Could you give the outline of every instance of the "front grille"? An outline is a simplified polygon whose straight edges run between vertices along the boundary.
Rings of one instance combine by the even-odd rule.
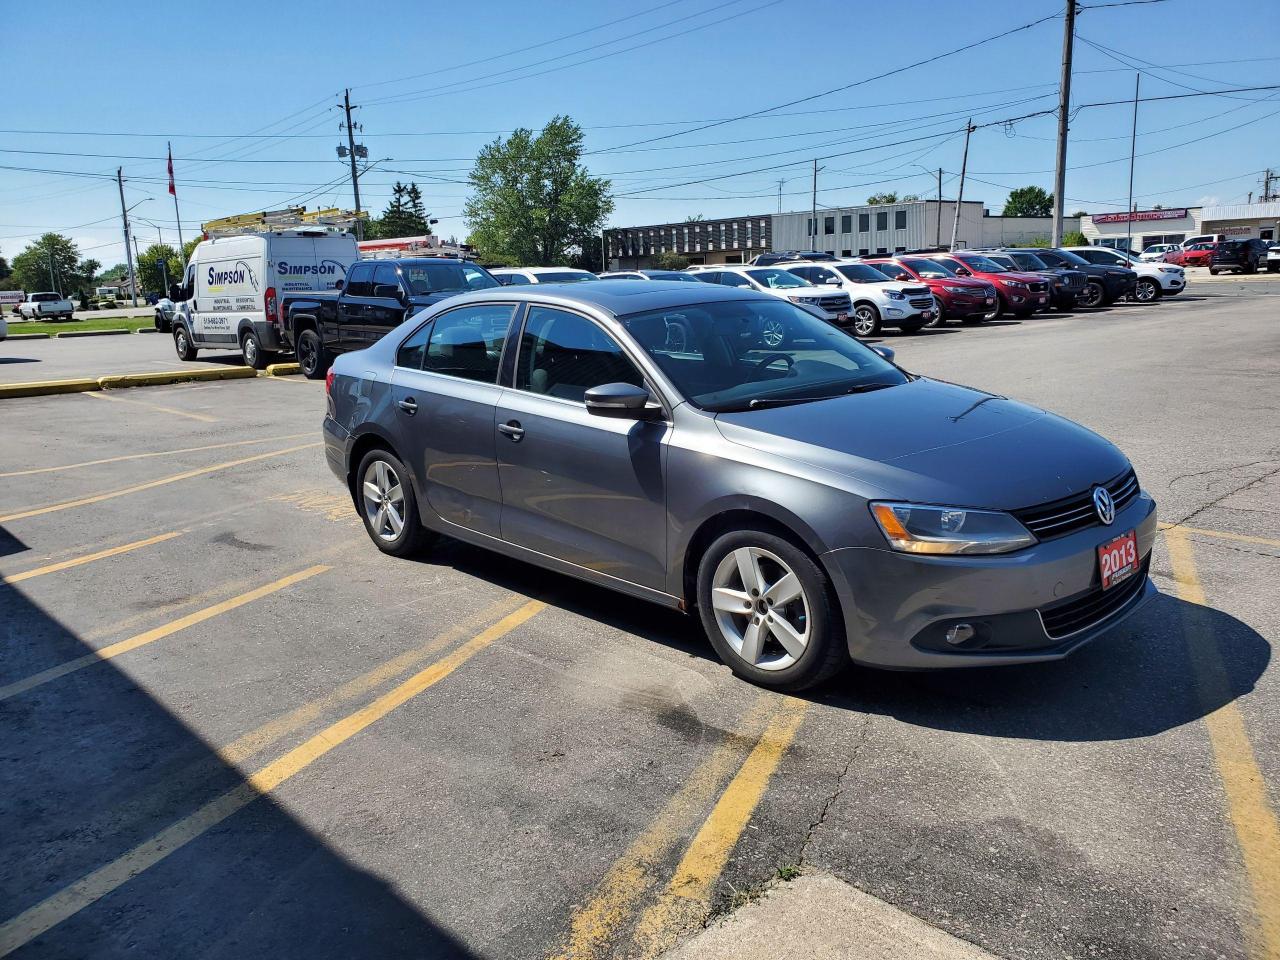
[[[903,287],[900,292],[909,298],[921,296],[928,296],[930,293],[928,287],[924,286],[925,287]]]
[[[851,299],[846,293],[841,295],[825,296],[820,299],[819,304],[822,308],[831,311],[848,311],[851,305]]]
[[[911,298],[909,302],[912,307],[918,310],[932,309],[934,305],[934,300],[930,296]]]
[[[1142,559],[1137,571],[1125,581],[1109,590],[1104,591],[1100,585],[1065,601],[1042,608],[1038,611],[1046,634],[1052,639],[1059,640],[1100,625],[1121,611],[1142,592],[1147,576],[1150,559],[1150,553]]]
[[[1086,276],[1083,272],[1075,271],[1066,271],[1060,275],[1062,284],[1070,289],[1082,288],[1085,283]]]
[[[1010,511],[1027,529],[1041,540],[1048,540],[1067,535],[1100,524],[1093,501],[1092,488],[1088,491],[1042,505]],[[1140,488],[1134,471],[1130,469],[1123,474],[1104,484],[1112,497],[1117,514],[1138,495]]]
[[[1028,285],[1032,293],[1045,293],[1048,289],[1048,284],[1045,282],[1030,282]]]

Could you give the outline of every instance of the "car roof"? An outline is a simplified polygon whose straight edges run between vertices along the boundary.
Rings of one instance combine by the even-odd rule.
[[[776,297],[745,289],[703,283],[696,286],[687,282],[658,280],[642,283],[620,279],[601,279],[597,283],[519,287],[505,287],[462,294],[450,299],[450,305],[472,302],[496,301],[501,302],[530,301],[569,306],[595,307],[617,316],[682,306],[700,302],[747,300],[774,302]]]

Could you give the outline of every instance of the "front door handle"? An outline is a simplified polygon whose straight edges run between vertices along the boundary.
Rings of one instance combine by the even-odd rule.
[[[520,421],[512,420],[504,424],[498,424],[498,431],[507,436],[514,442],[519,442],[522,438],[524,434],[524,429],[519,422]]]
[[[412,397],[408,397],[397,401],[398,406],[405,412],[410,415],[416,414],[418,407],[416,400]]]

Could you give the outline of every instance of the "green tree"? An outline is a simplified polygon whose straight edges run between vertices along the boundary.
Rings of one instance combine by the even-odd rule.
[[[385,238],[424,235],[430,232],[430,219],[424,208],[421,191],[415,183],[403,184],[398,182],[394,185],[392,199],[378,221],[375,235]],[[365,236],[370,236],[370,230],[365,230]]]
[[[96,278],[104,284],[121,282],[128,276],[128,270],[126,264],[122,263],[118,263],[107,270],[100,273]]]
[[[1024,217],[1046,217],[1052,215],[1054,196],[1038,186],[1030,185],[1011,190],[1009,194],[1002,212],[1003,216]]]
[[[6,279],[11,275],[12,271],[7,261],[4,257],[0,257],[0,282]]]
[[[92,275],[100,265],[95,261],[81,260],[78,248],[68,237],[54,233],[47,233],[13,258],[11,266],[14,287],[29,292],[55,290],[66,293],[73,292],[92,280]]]
[[[654,265],[656,269],[671,270],[683,270],[689,266],[689,260],[685,257],[673,252],[660,252],[653,257]]]
[[[1081,209],[1075,211],[1070,215],[1073,217],[1081,217],[1088,216],[1087,211]]]
[[[1032,248],[1048,248],[1050,245],[1050,240],[1048,237],[1041,236],[1033,238],[1026,243],[1026,246]]]
[[[902,202],[915,202],[921,199],[918,194],[907,194],[902,197]]]
[[[183,256],[184,262],[189,262],[196,246],[202,241],[202,237],[198,236],[186,241],[183,245]]]
[[[168,284],[181,282],[182,270],[181,260],[176,250],[168,244],[153,244],[140,254],[138,260],[138,274],[141,291],[156,292],[167,296]]]
[[[517,129],[505,140],[499,137],[481,149],[469,178],[474,191],[464,206],[464,216],[471,228],[470,243],[476,246],[482,259],[526,265],[565,265],[576,250],[587,249],[614,206],[608,180],[591,176],[582,164],[583,130],[568,117],[556,116],[536,136],[530,129]]]
[[[1062,238],[1062,244],[1065,247],[1080,246],[1088,246],[1088,239],[1081,231],[1072,231],[1064,234]]]
[[[700,213],[698,214],[694,214],[686,217],[684,221],[686,223],[690,223],[701,222],[705,220],[705,216]]]
[[[899,202],[898,195],[894,192],[885,192],[887,193],[874,194],[868,197],[866,201],[867,205],[890,204]]]

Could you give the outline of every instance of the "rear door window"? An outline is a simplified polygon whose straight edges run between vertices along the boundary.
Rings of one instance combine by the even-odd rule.
[[[496,383],[503,345],[515,308],[514,304],[490,304],[486,303],[460,307],[438,316],[426,327],[429,331],[421,361],[421,368],[426,371],[481,382]],[[401,347],[406,366],[410,366],[418,355],[419,331],[407,339]]]

